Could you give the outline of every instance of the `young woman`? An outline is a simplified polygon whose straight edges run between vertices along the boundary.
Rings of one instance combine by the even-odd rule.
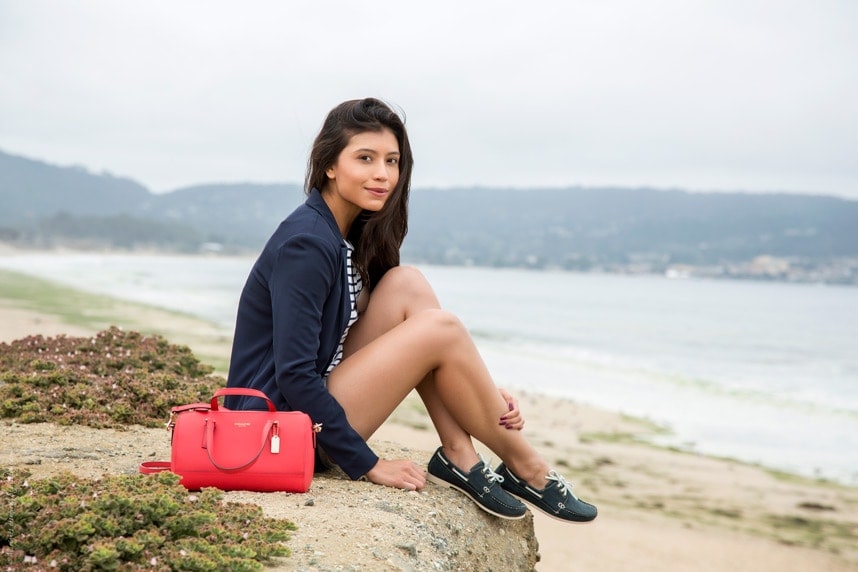
[[[547,464],[521,434],[524,421],[514,397],[496,387],[466,328],[455,316],[441,309],[433,290],[418,269],[399,265],[399,250],[407,231],[407,208],[413,159],[406,129],[400,117],[381,101],[371,98],[344,102],[330,112],[313,144],[306,176],[307,201],[284,221],[269,240],[252,269],[240,298],[228,385],[262,390],[280,410],[302,410],[323,427],[317,438],[320,464],[339,466],[349,477],[408,490],[422,490],[427,478],[424,469],[408,459],[380,459],[365,443],[413,388],[418,390],[442,443],[428,463],[428,479],[468,494],[483,510],[504,518],[521,518],[527,510],[518,498],[556,518],[584,523],[596,517],[596,508],[574,496],[568,483]],[[503,463],[493,471],[475,451],[473,436],[501,457]],[[230,397],[225,405],[235,409],[264,409],[258,398]]]

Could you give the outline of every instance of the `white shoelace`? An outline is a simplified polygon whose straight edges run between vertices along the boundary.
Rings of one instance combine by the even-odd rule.
[[[504,477],[500,475],[493,470],[490,465],[481,454],[478,453],[478,458],[483,462],[484,466],[482,472],[490,483],[495,483],[493,482],[501,483],[504,481]]]
[[[557,483],[557,485],[564,494],[565,495],[569,495],[577,500],[577,496],[572,492],[573,485],[571,483],[567,482],[565,478],[554,470],[550,470],[548,476],[546,477],[548,481],[553,481]]]

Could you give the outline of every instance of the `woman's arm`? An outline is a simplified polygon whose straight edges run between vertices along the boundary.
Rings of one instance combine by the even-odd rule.
[[[337,249],[330,242],[311,234],[300,234],[289,238],[277,251],[269,279],[273,322],[273,343],[276,381],[280,391],[292,409],[306,412],[315,423],[322,423],[322,431],[318,434],[317,442],[352,479],[360,478],[377,464],[378,459],[360,435],[351,427],[341,406],[328,392],[319,373],[328,364],[317,364],[318,360],[328,358],[319,354],[323,327],[330,327],[336,316],[336,308],[331,307],[329,297],[332,289],[344,271]]]

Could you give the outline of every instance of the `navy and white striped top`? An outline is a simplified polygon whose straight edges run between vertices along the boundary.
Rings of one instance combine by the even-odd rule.
[[[344,239],[344,242],[347,247],[346,264],[345,270],[347,278],[350,307],[350,313],[349,320],[344,330],[336,351],[325,373],[325,379],[338,364],[342,361],[343,355],[344,344],[351,326],[357,321],[358,317],[357,301],[363,288],[362,280],[359,271],[352,261],[353,245]]]

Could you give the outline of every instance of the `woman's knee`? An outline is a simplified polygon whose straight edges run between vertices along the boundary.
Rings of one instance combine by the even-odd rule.
[[[437,298],[430,284],[421,271],[415,267],[406,265],[392,268],[385,273],[378,285],[376,291],[393,294],[414,304],[419,304],[425,307],[437,306]]]
[[[437,340],[440,344],[453,343],[458,343],[465,337],[469,336],[467,329],[459,318],[453,313],[443,309],[437,308],[433,308],[424,310],[414,315],[411,319],[420,321],[421,325],[425,332],[427,340],[432,339]]]
[[[400,265],[389,269],[384,275],[379,283],[379,286],[391,284],[392,283],[397,286],[406,286],[414,288],[419,288],[430,287],[428,282],[422,272],[414,266]]]

